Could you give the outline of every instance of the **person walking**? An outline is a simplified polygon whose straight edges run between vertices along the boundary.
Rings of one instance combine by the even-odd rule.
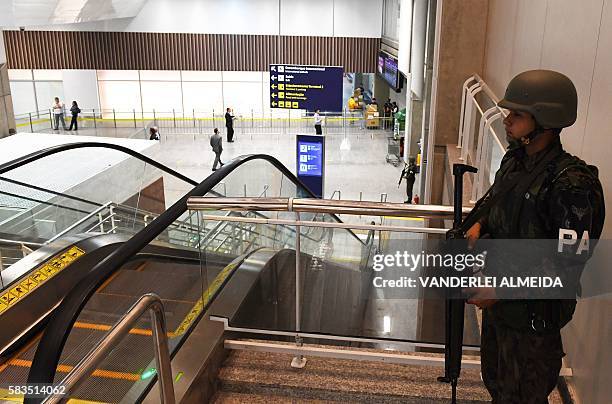
[[[64,118],[64,108],[65,108],[64,104],[60,101],[59,97],[55,97],[54,102],[52,106],[52,111],[54,119],[54,130],[59,130],[59,122],[61,121],[63,129],[66,130],[66,126]]]
[[[74,130],[78,132],[78,122],[77,124],[78,115],[81,111],[76,101],[73,101],[72,104],[70,111],[72,116],[70,125],[68,130],[71,131],[74,125]]]
[[[511,80],[498,106],[510,111],[503,121],[510,146],[503,158],[493,184],[465,220],[474,223],[464,235],[472,248],[482,236],[497,239],[561,240],[564,235],[570,233],[587,240],[585,253],[580,249],[556,255],[552,261],[549,256],[534,256],[527,266],[534,276],[538,271],[563,277],[563,285],[575,282],[578,291],[580,274],[602,232],[605,213],[604,196],[597,169],[563,150],[560,134],[563,128],[573,125],[576,121],[578,100],[576,88],[567,76],[551,70],[532,70],[521,73]],[[548,397],[557,384],[564,354],[560,330],[572,319],[576,304],[575,296],[559,297],[552,293],[550,298],[502,298],[496,288],[481,287],[470,290],[467,302],[483,309],[481,335],[481,370],[484,383],[492,398],[492,403],[548,403]],[[500,273],[500,266],[488,265],[483,274]],[[506,259],[502,271],[507,272],[513,263]],[[514,253],[526,255],[525,250]],[[576,246],[585,244],[576,242]]]
[[[227,142],[230,142],[229,143],[233,142],[234,131],[233,126],[233,122],[235,118],[233,114],[233,112],[229,106],[226,110],[225,116],[227,133]]]
[[[322,135],[322,123],[323,119],[320,114],[320,110],[318,108],[316,111],[315,109],[314,120],[314,124],[315,130],[317,135]]]
[[[215,155],[214,165],[213,163],[212,171],[217,171],[217,164],[220,164],[221,167],[225,164],[221,162],[221,155],[223,150],[222,145],[222,137],[219,133],[218,129],[216,127],[213,134],[210,139],[210,144]]]

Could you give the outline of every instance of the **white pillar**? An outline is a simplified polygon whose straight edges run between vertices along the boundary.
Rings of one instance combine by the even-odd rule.
[[[15,120],[8,76],[8,72],[6,64],[6,58],[3,33],[0,29],[0,138],[5,137],[15,131]]]

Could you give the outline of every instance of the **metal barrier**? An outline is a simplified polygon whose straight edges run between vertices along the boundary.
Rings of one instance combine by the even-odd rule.
[[[148,139],[147,129],[153,126],[157,127],[161,130],[166,129],[173,132],[195,135],[209,133],[216,127],[224,126],[225,122],[223,112],[213,110],[209,111],[185,111],[174,109],[170,111],[144,111],[136,109],[127,110],[105,109],[83,109],[78,118],[78,124],[80,128],[123,128],[140,129],[132,136],[141,136]],[[252,109],[237,115],[234,125],[238,136],[242,133],[255,133],[265,131],[264,133],[287,133],[299,130],[314,129],[314,117],[303,110],[284,110],[256,111]],[[324,118],[323,133],[341,133],[348,128],[391,130],[393,126],[391,117],[370,117],[362,110],[345,110],[337,112],[320,112]],[[15,115],[17,128],[26,128],[32,132],[54,130],[53,114],[50,109]],[[65,119],[71,118],[65,112]]]

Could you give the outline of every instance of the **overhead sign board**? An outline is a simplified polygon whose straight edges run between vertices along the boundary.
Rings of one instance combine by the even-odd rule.
[[[343,72],[343,67],[316,66],[279,64],[270,64],[270,108],[319,110],[326,111],[342,111]]]

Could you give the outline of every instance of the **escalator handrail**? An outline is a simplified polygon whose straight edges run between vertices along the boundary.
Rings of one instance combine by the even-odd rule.
[[[102,206],[102,203],[95,202],[82,198],[70,195],[60,192],[46,188],[26,183],[16,180],[4,177],[0,177],[0,181],[3,181],[26,188],[28,188],[62,197],[68,199],[87,204],[99,207]]]
[[[121,145],[102,142],[76,142],[53,146],[40,150],[18,158],[6,163],[0,164],[0,175],[45,157],[65,151],[74,149],[98,147],[112,149],[125,153],[157,168],[194,186],[198,186],[198,182],[193,180],[178,172],[140,153]]]
[[[270,163],[294,183],[302,187],[312,198],[316,197],[282,163],[272,156],[260,154],[239,156],[226,164],[220,169],[213,173],[170,207],[147,226],[93,267],[85,277],[67,294],[53,314],[50,321],[39,342],[28,377],[28,383],[53,383],[54,378],[60,356],[71,329],[85,305],[98,288],[133,256],[152,241],[187,210],[187,200],[193,196],[203,196],[232,172],[247,162],[254,160],[264,160]],[[26,397],[24,404],[40,403],[42,399]],[[352,231],[348,230],[360,243],[365,244]],[[332,215],[336,220],[341,221],[336,216]]]

